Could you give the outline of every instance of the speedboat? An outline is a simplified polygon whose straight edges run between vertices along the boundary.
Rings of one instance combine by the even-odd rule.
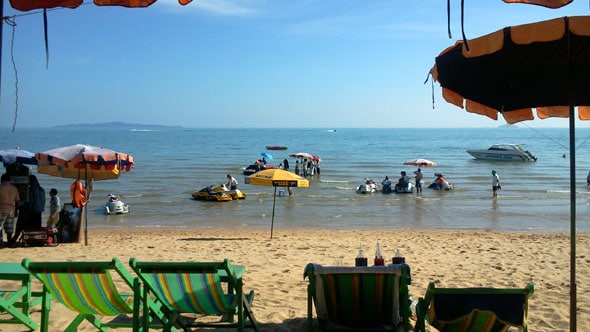
[[[467,150],[466,152],[473,156],[474,158],[482,160],[501,161],[521,161],[525,162],[532,161],[536,161],[537,159],[533,154],[524,148],[524,144],[495,144],[486,149],[477,149]]]
[[[129,205],[121,201],[119,196],[113,194],[109,194],[108,199],[104,206],[104,210],[106,214],[112,215],[119,214],[125,214],[129,213]]]
[[[435,173],[435,178],[432,183],[428,186],[428,188],[436,190],[452,190],[454,187],[452,183],[448,182],[445,178],[443,174],[439,173]]]
[[[378,191],[377,186],[377,185],[374,180],[367,178],[366,177],[365,182],[365,183],[358,186],[356,190],[356,193],[361,194],[370,194],[374,193]]]
[[[211,185],[197,191],[193,191],[191,194],[193,199],[196,200],[215,201],[219,202],[232,201],[232,197],[225,186],[226,185],[222,185],[215,187]]]

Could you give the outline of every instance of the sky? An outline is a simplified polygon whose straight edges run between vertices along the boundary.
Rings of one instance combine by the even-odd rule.
[[[12,127],[16,119],[16,127],[45,127],[65,124],[119,122],[190,127],[257,128],[317,128],[493,127],[505,124],[503,119],[496,121],[467,112],[442,100],[441,87],[427,78],[436,56],[461,37],[460,0],[451,1],[451,39],[447,31],[447,2],[443,0],[402,1],[398,0],[195,0],[185,7],[172,0],[159,0],[148,8],[99,7],[89,2],[75,9],[48,10],[48,63],[45,51],[43,17],[41,11],[19,12],[4,1],[4,17],[14,16],[12,24],[3,24],[0,111],[0,127]],[[577,0],[559,10],[523,4],[507,4],[499,0],[465,0],[465,31],[467,38],[474,38],[508,26],[565,16],[590,15],[588,1]],[[568,127],[568,119],[549,119],[523,122],[529,127]],[[577,126],[590,127],[586,120]]]

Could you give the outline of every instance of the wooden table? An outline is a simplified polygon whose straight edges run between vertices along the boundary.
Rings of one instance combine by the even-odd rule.
[[[10,318],[0,320],[0,324],[22,324],[33,330],[38,328],[39,324],[31,319],[30,314],[31,307],[42,302],[42,292],[33,292],[31,289],[31,282],[33,278],[19,263],[0,262],[0,281],[8,280],[9,281],[21,281],[20,287],[12,289],[4,289],[0,290],[0,312],[9,314]]]

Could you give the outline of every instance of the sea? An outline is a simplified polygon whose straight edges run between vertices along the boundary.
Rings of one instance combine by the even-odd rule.
[[[381,229],[467,230],[521,232],[569,232],[571,211],[569,133],[567,128],[537,128],[525,126],[503,126],[491,128],[243,128],[202,128],[126,126],[71,126],[62,127],[1,129],[0,134],[0,149],[20,148],[34,153],[75,144],[88,144],[131,154],[135,160],[135,167],[114,180],[94,181],[88,208],[88,229],[270,229],[272,221],[275,234],[282,229],[376,230]],[[288,156],[300,152],[313,154],[321,158],[319,174],[308,176],[309,188],[295,188],[292,196],[280,187],[274,196],[274,188],[246,184],[242,169],[261,158],[261,153],[270,153],[274,160],[268,160],[269,165],[277,165],[287,158],[293,171],[296,159]],[[590,231],[590,189],[585,181],[590,169],[590,128],[576,129],[575,198],[577,232]],[[411,175],[416,167],[403,165],[404,161],[423,157],[437,163],[436,167],[423,168],[424,188],[422,194],[357,194],[355,189],[369,177],[379,183],[386,175],[396,180],[402,170]],[[495,143],[521,143],[538,158],[536,162],[497,162],[477,160],[466,153],[467,149],[486,148]],[[208,186],[225,183],[227,173],[235,176],[239,183],[238,188],[246,194],[246,199],[227,202],[194,201],[190,193]],[[48,194],[50,188],[57,188],[62,203],[70,201],[69,187],[73,180],[39,174],[35,166],[31,166],[31,173],[36,175]],[[130,213],[121,215],[105,215],[103,207],[110,193],[119,195],[130,207]],[[442,173],[455,187],[450,191],[438,191],[426,188],[434,178],[434,173]],[[497,170],[503,187],[497,199],[492,199],[491,170]],[[269,145],[287,146],[287,150],[266,150]]]

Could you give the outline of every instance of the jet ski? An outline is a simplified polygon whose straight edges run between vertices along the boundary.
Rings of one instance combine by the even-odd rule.
[[[356,190],[356,193],[361,194],[369,194],[374,193],[378,191],[377,186],[377,185],[374,180],[367,178],[366,177],[365,182],[365,183],[358,186]]]
[[[249,176],[258,172],[262,170],[271,169],[273,169],[277,167],[275,166],[266,165],[258,164],[252,164],[248,166],[243,168],[242,169],[244,175]]]
[[[232,196],[226,186],[222,184],[216,187],[213,185],[208,186],[198,191],[194,191],[191,193],[193,200],[215,201],[220,202],[231,201],[233,200]]]
[[[452,190],[454,187],[452,183],[450,183],[445,179],[443,174],[439,173],[435,173],[435,178],[432,183],[428,186],[428,188],[436,190]]]
[[[406,182],[408,183],[396,183],[394,191],[397,193],[413,193],[413,191],[414,185],[410,182]]]
[[[242,192],[238,189],[230,190],[225,183],[220,185],[214,189],[215,192],[224,191],[228,193],[231,197],[234,200],[246,199],[246,194]]]
[[[129,205],[121,201],[119,196],[113,194],[109,194],[108,199],[104,206],[104,210],[106,214],[112,215],[119,214],[125,214],[129,213]]]
[[[401,171],[401,176],[394,188],[395,193],[413,193],[413,185],[410,181],[408,176],[407,176],[405,171]]]
[[[386,177],[382,182],[382,192],[385,193],[393,193],[394,191],[393,186],[392,188],[392,183],[388,176],[386,176]]]

